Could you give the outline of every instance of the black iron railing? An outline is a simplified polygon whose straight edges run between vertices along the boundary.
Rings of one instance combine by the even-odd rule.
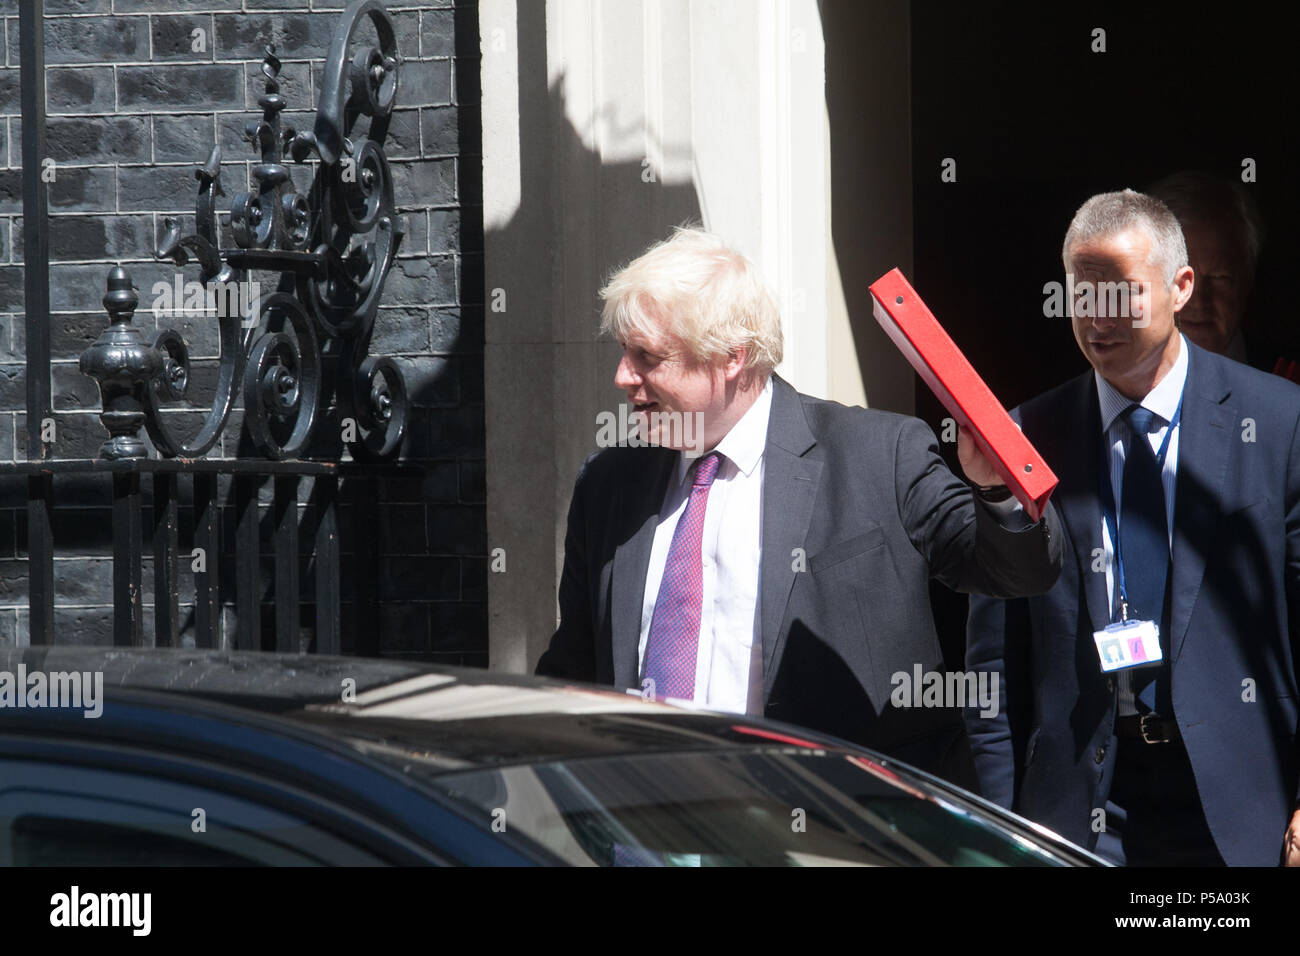
[[[25,241],[28,461],[0,465],[0,476],[26,477],[30,640],[34,644],[53,643],[56,478],[90,474],[112,475],[113,644],[175,646],[181,634],[178,561],[191,560],[194,577],[194,641],[200,647],[262,648],[259,490],[272,482],[274,647],[278,650],[340,651],[340,481],[350,489],[358,619],[377,619],[376,546],[373,535],[378,481],[419,471],[390,464],[404,436],[408,399],[400,369],[391,359],[367,354],[385,280],[403,237],[384,142],[398,87],[401,60],[391,19],[380,0],[356,0],[342,15],[327,54],[321,96],[311,132],[285,127],[275,47],[264,50],[262,116],[249,124],[246,135],[258,156],[251,187],[232,196],[227,231],[221,226],[221,151],[216,146],[195,173],[199,184],[193,233],[168,218],[156,255],[181,269],[193,262],[219,336],[219,367],[213,400],[197,432],[184,433],[175,403],[193,399],[190,350],[180,333],[166,328],[149,344],[133,320],[140,299],[125,268],[111,269],[102,303],[111,321],[81,357],[81,370],[99,383],[106,439],[96,459],[56,459],[44,423],[51,422],[48,269],[45,184],[39,180],[45,128],[41,0],[22,4],[21,35]],[[300,647],[299,484],[312,478],[315,641]],[[223,595],[219,483],[227,475],[233,498],[236,630],[224,636],[220,624]],[[304,460],[314,434],[331,407],[352,461]],[[259,458],[204,458],[217,444],[242,398],[244,425]],[[144,488],[147,480],[152,518],[154,629],[143,628]],[[177,507],[181,490],[193,494],[193,534],[182,542]],[[312,186],[300,194],[293,187],[289,163],[314,165]],[[263,296],[253,274],[277,274],[274,292]],[[355,651],[377,652],[373,630],[362,630]],[[357,40],[365,23],[373,27],[376,44]]]

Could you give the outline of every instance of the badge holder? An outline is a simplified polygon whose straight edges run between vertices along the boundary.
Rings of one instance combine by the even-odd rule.
[[[1102,673],[1110,673],[1118,670],[1158,666],[1163,662],[1163,653],[1160,645],[1158,625],[1148,620],[1128,620],[1128,603],[1121,598],[1121,620],[1093,633]]]

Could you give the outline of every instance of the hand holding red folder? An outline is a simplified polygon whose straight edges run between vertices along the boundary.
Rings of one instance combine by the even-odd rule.
[[[1038,521],[1058,480],[898,269],[894,269],[869,287],[874,300],[873,312],[884,330],[960,426],[967,428],[978,447],[1033,520]]]
[[[959,426],[958,439],[958,460],[967,479],[977,485],[987,487],[1006,485],[995,466],[981,451],[970,430],[964,426]]]

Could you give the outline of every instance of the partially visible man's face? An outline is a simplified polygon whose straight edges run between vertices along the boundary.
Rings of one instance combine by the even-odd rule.
[[[1178,315],[1178,327],[1192,342],[1210,351],[1224,354],[1241,325],[1248,292],[1245,252],[1238,240],[1238,231],[1217,226],[1205,221],[1187,220],[1182,223],[1190,264],[1196,275],[1195,288],[1190,300]]]
[[[710,450],[735,423],[730,413],[727,383],[728,356],[719,356],[708,362],[696,361],[680,340],[665,329],[666,323],[660,320],[653,336],[645,337],[634,333],[621,343],[625,349],[615,376],[615,385],[624,391],[628,401],[645,421],[639,426],[643,439],[651,443],[681,450],[689,445],[694,451]],[[702,413],[702,417],[686,424],[683,418],[694,413]],[[697,423],[703,422],[703,445]]]
[[[1092,367],[1121,392],[1137,400],[1146,394],[1177,356],[1174,316],[1192,292],[1192,271],[1186,267],[1179,272],[1172,286],[1165,283],[1160,265],[1151,262],[1152,239],[1142,227],[1133,227],[1123,232],[1073,245],[1069,253],[1076,290],[1076,301],[1072,321],[1076,340]],[[1139,293],[1128,298],[1127,311],[1108,307],[1105,296],[1096,295],[1094,307],[1086,310],[1079,309],[1079,291],[1084,283],[1090,283],[1095,291],[1099,282],[1124,283]]]

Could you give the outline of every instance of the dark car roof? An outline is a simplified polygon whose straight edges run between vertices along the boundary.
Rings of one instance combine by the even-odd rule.
[[[425,784],[446,773],[544,761],[661,753],[748,751],[773,748],[845,753],[856,764],[921,799],[941,799],[976,808],[1017,832],[1049,842],[1067,857],[1092,863],[1100,860],[1043,829],[926,773],[853,744],[807,730],[760,719],[668,706],[602,687],[401,660],[185,649],[111,648],[57,645],[0,649],[0,671],[103,673],[104,705],[102,719],[87,719],[70,707],[29,710],[0,707],[0,741],[35,731],[44,738],[79,741],[92,748],[112,743],[115,763],[131,748],[225,766],[292,775],[327,791],[344,791],[401,830],[429,826],[428,812],[413,804],[402,814],[392,809],[404,798],[390,787],[395,777],[430,794]],[[344,681],[355,681],[355,702],[343,703]]]
[[[0,670],[14,671],[21,661],[29,671],[103,672],[106,698],[112,700],[118,690],[149,691],[227,704],[308,727],[329,736],[423,755],[428,763],[442,763],[449,769],[590,756],[746,747],[760,744],[834,749],[841,743],[803,730],[773,728],[747,718],[671,707],[607,689],[526,676],[397,660],[210,650],[54,646],[0,650]],[[344,681],[351,681],[356,702],[343,703]]]

